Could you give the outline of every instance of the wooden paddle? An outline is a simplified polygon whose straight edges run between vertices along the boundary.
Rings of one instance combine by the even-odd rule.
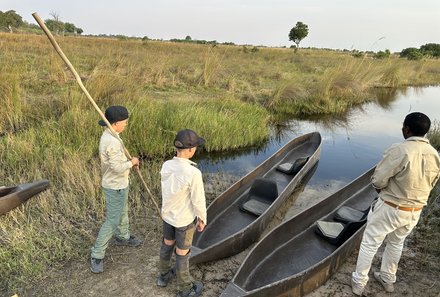
[[[102,111],[97,105],[83,84],[80,77],[73,66],[65,55],[62,50],[59,46],[51,33],[46,26],[37,13],[31,14],[45,33],[51,43],[58,54],[68,67],[73,74],[77,82],[84,93],[97,112],[98,112],[102,119],[113,135],[115,137],[120,141],[124,149],[125,155],[130,161],[132,158],[119,136],[114,130]],[[159,217],[161,217],[161,213],[157,203],[155,199],[142,176],[138,166],[135,166],[139,177],[144,187],[147,191],[151,199],[154,204]]]

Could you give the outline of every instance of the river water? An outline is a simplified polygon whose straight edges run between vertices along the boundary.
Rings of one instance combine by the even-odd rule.
[[[204,154],[195,160],[203,174],[221,172],[225,174],[241,177],[269,157],[291,139],[303,134],[315,131],[321,132],[322,140],[321,155],[316,170],[296,200],[295,204],[312,204],[334,192],[372,167],[380,160],[385,149],[394,143],[403,141],[401,129],[404,118],[408,113],[418,111],[426,114],[430,117],[431,122],[440,121],[440,86],[418,88],[413,87],[399,90],[384,90],[377,94],[377,99],[351,110],[345,115],[339,118],[333,117],[321,117],[317,119],[297,120],[291,120],[280,127],[271,127],[269,140],[257,147],[219,154]],[[287,217],[296,213],[294,204],[293,210],[288,212]]]

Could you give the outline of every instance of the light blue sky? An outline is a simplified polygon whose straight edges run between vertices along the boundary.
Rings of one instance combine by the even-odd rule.
[[[127,0],[123,1],[83,0],[68,1],[62,0],[0,0],[0,11],[14,10],[22,16],[26,21],[35,23],[31,14],[36,11],[42,19],[50,18],[50,12],[57,12],[63,21],[73,23],[84,30],[84,34],[119,34],[159,39],[184,38],[188,35],[194,39],[215,40],[222,42],[230,41],[239,44],[246,44],[276,46],[291,45],[288,39],[289,30],[300,20],[309,26],[309,36],[302,41],[299,46],[340,49],[353,49],[377,51],[387,49],[398,52],[407,47],[418,47],[427,43],[440,43],[440,0],[367,0],[363,1],[347,0],[223,0]]]

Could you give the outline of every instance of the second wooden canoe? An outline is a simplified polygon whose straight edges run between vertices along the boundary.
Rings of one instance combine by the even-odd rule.
[[[207,210],[208,224],[202,233],[196,232],[191,249],[190,263],[194,264],[224,258],[240,252],[248,247],[258,239],[283,202],[290,196],[295,188],[318,161],[321,148],[321,136],[317,131],[297,137],[290,141],[265,161],[234,184],[214,200],[209,206]],[[265,199],[250,199],[255,192],[260,192],[267,196],[271,196],[270,203],[261,205],[260,201]],[[299,168],[294,165],[300,163]],[[248,205],[251,211],[247,211]],[[253,208],[255,212],[251,213]]]
[[[283,223],[269,233],[251,250],[233,278],[221,296],[226,297],[251,296],[304,296],[320,286],[336,271],[345,260],[359,245],[362,238],[369,207],[377,196],[375,189],[371,186],[370,179],[374,171],[372,168],[343,188]],[[341,210],[358,210],[360,217],[347,224],[341,224],[348,227],[337,237],[324,237],[318,227],[319,223],[339,224],[333,220]]]

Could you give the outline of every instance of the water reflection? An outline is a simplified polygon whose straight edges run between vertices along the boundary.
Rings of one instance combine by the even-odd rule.
[[[390,107],[390,103],[394,101],[398,96],[399,92],[403,95],[404,95],[407,89],[382,88],[376,88],[374,92],[376,98],[376,102],[381,108],[385,109],[389,109]]]
[[[375,165],[381,158],[383,151],[393,143],[404,141],[401,132],[401,126],[404,118],[409,112],[418,111],[426,113],[432,120],[440,120],[440,87],[432,87],[397,89],[378,89],[375,100],[353,109],[346,114],[335,117],[316,117],[304,119],[287,120],[283,124],[271,127],[269,140],[255,147],[218,154],[202,154],[197,161],[202,172],[210,173],[221,172],[238,176],[244,175],[266,159],[291,139],[300,135],[315,131],[320,131],[323,141],[319,165],[315,173],[298,199],[310,200],[314,197],[323,197],[334,192],[344,185]]]

